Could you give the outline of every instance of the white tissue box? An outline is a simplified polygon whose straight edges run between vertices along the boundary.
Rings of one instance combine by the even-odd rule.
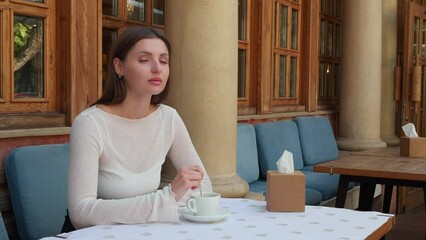
[[[400,154],[401,156],[410,157],[425,157],[426,155],[426,138],[420,137],[414,137],[410,138],[406,137],[401,137],[400,142]]]
[[[294,173],[279,173],[276,171],[267,171],[267,187],[266,196],[267,206],[267,210],[273,212],[305,212],[305,191],[306,181],[305,176],[302,172],[298,171],[294,171]]]

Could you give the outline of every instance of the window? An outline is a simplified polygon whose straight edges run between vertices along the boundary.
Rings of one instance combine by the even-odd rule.
[[[339,85],[341,77],[341,28],[342,24],[341,9],[341,0],[321,0],[320,5],[320,16],[319,59],[319,67],[318,92],[319,104],[333,104],[337,103],[339,96]]]
[[[14,77],[13,87],[14,91],[13,96],[15,99],[34,98],[42,99],[45,96],[44,91],[44,48],[43,44],[44,26],[44,20],[43,18],[14,14],[14,18],[13,22],[14,26],[13,38],[14,40],[13,48],[14,54]]]
[[[253,0],[239,0],[238,3],[238,111],[240,115],[245,115],[252,114],[256,113],[256,100],[255,85],[251,82],[255,79],[251,77],[254,72],[251,66],[253,66],[252,57],[251,57],[254,45],[252,40],[251,33],[252,18],[254,17],[251,8]]]
[[[1,37],[0,44],[0,52],[2,57],[0,61],[1,82],[0,87],[0,113],[7,113],[56,112],[55,70],[53,58],[54,58],[55,41],[55,13],[53,1],[33,0],[10,0],[8,1],[0,1],[0,33]]]
[[[300,64],[300,5],[299,1],[276,0],[274,6],[274,16],[273,55],[273,93],[272,93],[274,105],[298,105],[301,103],[300,98],[300,76],[299,72]]]
[[[133,26],[137,25],[144,26],[151,26],[161,30],[164,28],[164,16],[165,0],[102,0],[102,10],[103,16],[102,23],[103,27],[102,32],[102,66],[103,72],[102,77],[104,81],[106,77],[107,62],[109,62],[109,55],[112,44],[122,30],[129,26]]]
[[[289,116],[297,116],[299,112],[314,112],[325,110],[333,113],[338,111],[339,89],[341,70],[341,45],[342,23],[341,0],[329,0],[307,1],[300,0],[244,1],[239,0],[238,30],[238,113],[240,121],[256,121],[260,119],[285,119]],[[248,105],[251,111],[246,111]]]

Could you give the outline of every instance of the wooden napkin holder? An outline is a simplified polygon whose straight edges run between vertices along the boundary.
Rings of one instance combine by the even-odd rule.
[[[267,187],[266,196],[267,206],[267,210],[273,212],[305,212],[305,191],[306,181],[305,176],[302,172],[298,171],[294,171],[294,173],[280,173],[276,171],[267,171]]]
[[[401,137],[400,142],[400,154],[401,156],[410,157],[425,157],[426,155],[426,138],[422,137],[409,138],[407,137]]]

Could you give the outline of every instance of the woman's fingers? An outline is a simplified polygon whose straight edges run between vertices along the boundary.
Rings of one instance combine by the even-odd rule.
[[[199,166],[193,165],[195,166],[182,167],[178,172],[176,176],[171,185],[172,185],[172,190],[175,194],[176,200],[178,200],[190,189],[194,190],[198,189],[204,176],[204,172],[202,168]]]
[[[189,167],[186,168],[184,166],[179,172],[180,175],[186,177],[191,180],[202,180],[204,176],[204,171],[198,166],[193,166]]]

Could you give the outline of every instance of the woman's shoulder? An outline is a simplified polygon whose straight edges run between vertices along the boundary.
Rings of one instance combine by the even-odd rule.
[[[91,106],[83,111],[77,115],[73,122],[72,126],[81,125],[90,125],[94,124],[94,116],[96,115],[97,109],[95,106]]]
[[[169,116],[173,116],[178,113],[177,112],[176,109],[175,109],[172,107],[168,105],[162,104],[161,105],[160,103],[158,111],[159,110],[164,114]]]
[[[86,117],[94,114],[97,110],[97,109],[96,105],[94,105],[84,110],[76,116],[79,117]]]

